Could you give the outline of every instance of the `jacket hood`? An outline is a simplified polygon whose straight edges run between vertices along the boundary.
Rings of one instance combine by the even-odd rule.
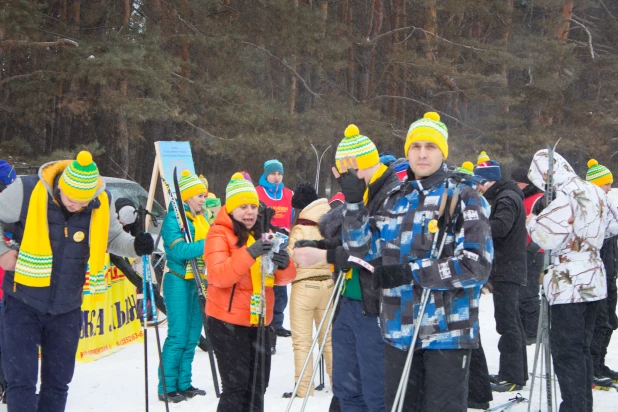
[[[540,189],[544,190],[546,185],[549,166],[548,152],[547,149],[543,149],[536,152],[534,156],[528,173],[528,177],[533,184]],[[554,181],[554,189],[561,187],[564,184],[577,176],[570,164],[560,155],[554,151],[553,179]]]
[[[57,176],[61,174],[72,160],[62,160],[60,161],[55,161],[49,162],[41,166],[38,171],[38,176],[45,186],[50,195],[54,196],[54,182]],[[107,188],[101,177],[99,175],[97,183],[97,188],[93,197],[95,199]]]
[[[231,230],[233,230],[233,224],[231,216],[228,214],[225,208],[221,208],[215,219],[214,224],[223,226]]]
[[[332,209],[323,216],[318,223],[318,227],[323,237],[327,239],[341,236],[340,235],[340,231],[343,221],[343,217],[344,207],[340,206]]]
[[[491,203],[496,199],[498,195],[506,190],[510,190],[516,193],[523,201],[524,197],[524,194],[514,181],[505,179],[500,179],[502,180],[497,181],[484,193],[484,197]]]
[[[284,186],[284,182],[277,184],[269,183],[267,180],[266,175],[262,174],[259,180],[259,185],[262,186],[267,193],[270,197],[276,200],[280,200],[282,196]]]
[[[299,214],[299,218],[309,220],[318,223],[323,215],[324,215],[330,211],[330,207],[326,198],[321,198],[312,202],[303,209]]]

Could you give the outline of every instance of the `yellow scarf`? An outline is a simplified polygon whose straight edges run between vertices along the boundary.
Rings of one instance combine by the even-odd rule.
[[[380,166],[376,172],[375,172],[366,188],[363,196],[364,204],[367,205],[369,200],[368,198],[369,194],[369,186],[375,182],[377,180],[385,173],[388,168],[385,164],[380,164]]]
[[[252,284],[252,292],[250,304],[250,323],[256,325],[258,324],[259,318],[259,313],[261,305],[262,270],[261,265],[261,257],[258,257],[250,269]],[[274,275],[271,273],[265,275],[265,287],[274,287]],[[255,241],[253,236],[249,235],[247,243],[247,247],[250,247]],[[262,314],[265,318],[266,313]]]
[[[14,282],[28,287],[50,287],[53,259],[47,219],[47,190],[43,182],[39,181],[33,190],[28,207],[28,213],[22,241],[15,269]],[[93,209],[90,226],[90,237],[89,282],[90,292],[94,299],[102,297],[107,288],[104,270],[109,227],[109,203],[107,194],[103,192],[98,198],[101,204],[98,209]]]
[[[196,215],[195,218],[190,212],[186,214],[187,218],[191,221],[195,229],[195,234],[193,238],[193,242],[196,242],[205,239],[210,227],[205,217],[201,214]],[[204,262],[203,255],[196,258],[197,263],[200,270],[200,274],[203,279],[206,279],[204,272],[205,263]],[[185,279],[193,279],[194,277],[193,271],[189,262],[187,262],[186,270]]]

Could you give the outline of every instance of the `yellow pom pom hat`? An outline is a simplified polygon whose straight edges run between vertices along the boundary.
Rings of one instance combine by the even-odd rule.
[[[99,178],[99,172],[97,166],[93,161],[92,156],[88,151],[81,151],[74,161],[68,163],[59,180],[58,185],[61,191],[71,200],[79,202],[87,202],[93,199],[98,186]]]
[[[351,124],[345,129],[344,138],[340,143],[337,148],[335,156],[336,166],[341,173],[341,171],[339,162],[347,157],[356,158],[357,164],[359,169],[366,169],[375,166],[380,162],[378,150],[373,142],[368,137],[361,135],[357,125]]]
[[[231,213],[235,209],[240,206],[247,204],[251,204],[259,206],[259,200],[257,192],[253,184],[240,173],[235,173],[232,177],[226,188],[226,202],[225,206],[227,213]]]
[[[602,186],[608,184],[613,184],[613,176],[611,172],[608,168],[604,166],[599,164],[597,160],[593,159],[590,159],[587,164],[588,168],[586,175],[586,181],[593,183],[598,186]]]
[[[474,175],[474,165],[469,161],[465,161],[459,168],[455,169],[456,174],[457,173],[463,173],[469,175]]]
[[[477,165],[479,165],[490,160],[489,156],[487,155],[485,151],[482,151],[479,155],[477,159]]]
[[[183,170],[179,179],[178,180],[179,188],[181,193],[181,197],[183,202],[197,195],[208,192],[207,188],[198,176],[188,170]]]
[[[448,156],[448,130],[445,124],[441,122],[439,114],[435,112],[427,112],[423,118],[412,123],[409,129],[404,147],[404,154],[407,157],[410,146],[417,141],[430,141],[437,145],[443,155],[445,160]]]

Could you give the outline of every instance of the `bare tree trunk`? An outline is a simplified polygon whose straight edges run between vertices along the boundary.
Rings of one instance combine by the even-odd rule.
[[[297,76],[293,73],[289,73],[290,79],[288,102],[288,111],[291,116],[296,115],[296,104],[298,92],[297,87]],[[294,71],[298,71],[298,57],[295,51],[291,58],[291,62],[290,66],[292,67]],[[299,40],[297,37],[298,34],[296,30],[294,33],[294,47],[295,49]],[[293,4],[297,10],[299,6],[299,0],[293,0]]]
[[[434,38],[433,34],[437,34],[438,27],[437,23],[436,0],[428,0],[425,9],[423,26],[425,31],[426,41],[426,46],[425,55],[427,59],[432,60],[436,60],[436,55],[434,51]]]

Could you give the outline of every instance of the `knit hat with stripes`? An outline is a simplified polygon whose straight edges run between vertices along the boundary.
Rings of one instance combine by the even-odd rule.
[[[257,192],[255,188],[251,182],[245,179],[245,177],[240,173],[235,173],[232,177],[226,188],[226,202],[225,206],[227,213],[231,213],[235,209],[240,206],[247,204],[252,204],[259,207],[259,200]]]
[[[501,169],[500,164],[496,161],[489,158],[485,152],[481,152],[478,159],[486,159],[485,161],[478,163],[474,170],[474,175],[479,176],[489,181],[497,181],[501,179]]]
[[[593,183],[598,186],[602,186],[604,185],[613,183],[613,176],[611,172],[608,168],[604,166],[599,164],[597,160],[593,159],[590,159],[587,164],[588,168],[586,175],[586,181]]]
[[[198,176],[188,170],[183,170],[180,177],[178,181],[179,187],[181,193],[181,197],[183,202],[193,197],[194,196],[208,192],[207,188]]]
[[[461,166],[461,167],[455,169],[454,172],[457,173],[463,173],[469,175],[474,175],[474,166],[472,162],[466,161]]]
[[[58,181],[58,185],[61,191],[71,200],[79,202],[88,202],[93,199],[98,185],[99,173],[97,166],[93,161],[92,156],[88,151],[81,151],[73,161],[69,162]]]
[[[376,165],[380,162],[378,150],[373,142],[368,137],[361,135],[357,125],[351,124],[345,129],[344,138],[340,143],[337,148],[335,156],[336,166],[341,173],[340,161],[343,161],[346,157],[355,158],[359,169],[367,169]]]
[[[435,112],[427,112],[422,119],[418,120],[411,124],[408,133],[404,147],[404,153],[407,158],[409,147],[416,141],[429,141],[437,145],[443,155],[445,160],[448,156],[448,130],[445,124],[441,122],[439,114]]]
[[[479,155],[477,159],[477,165],[479,165],[490,160],[489,156],[487,155],[485,151],[482,151]]]

